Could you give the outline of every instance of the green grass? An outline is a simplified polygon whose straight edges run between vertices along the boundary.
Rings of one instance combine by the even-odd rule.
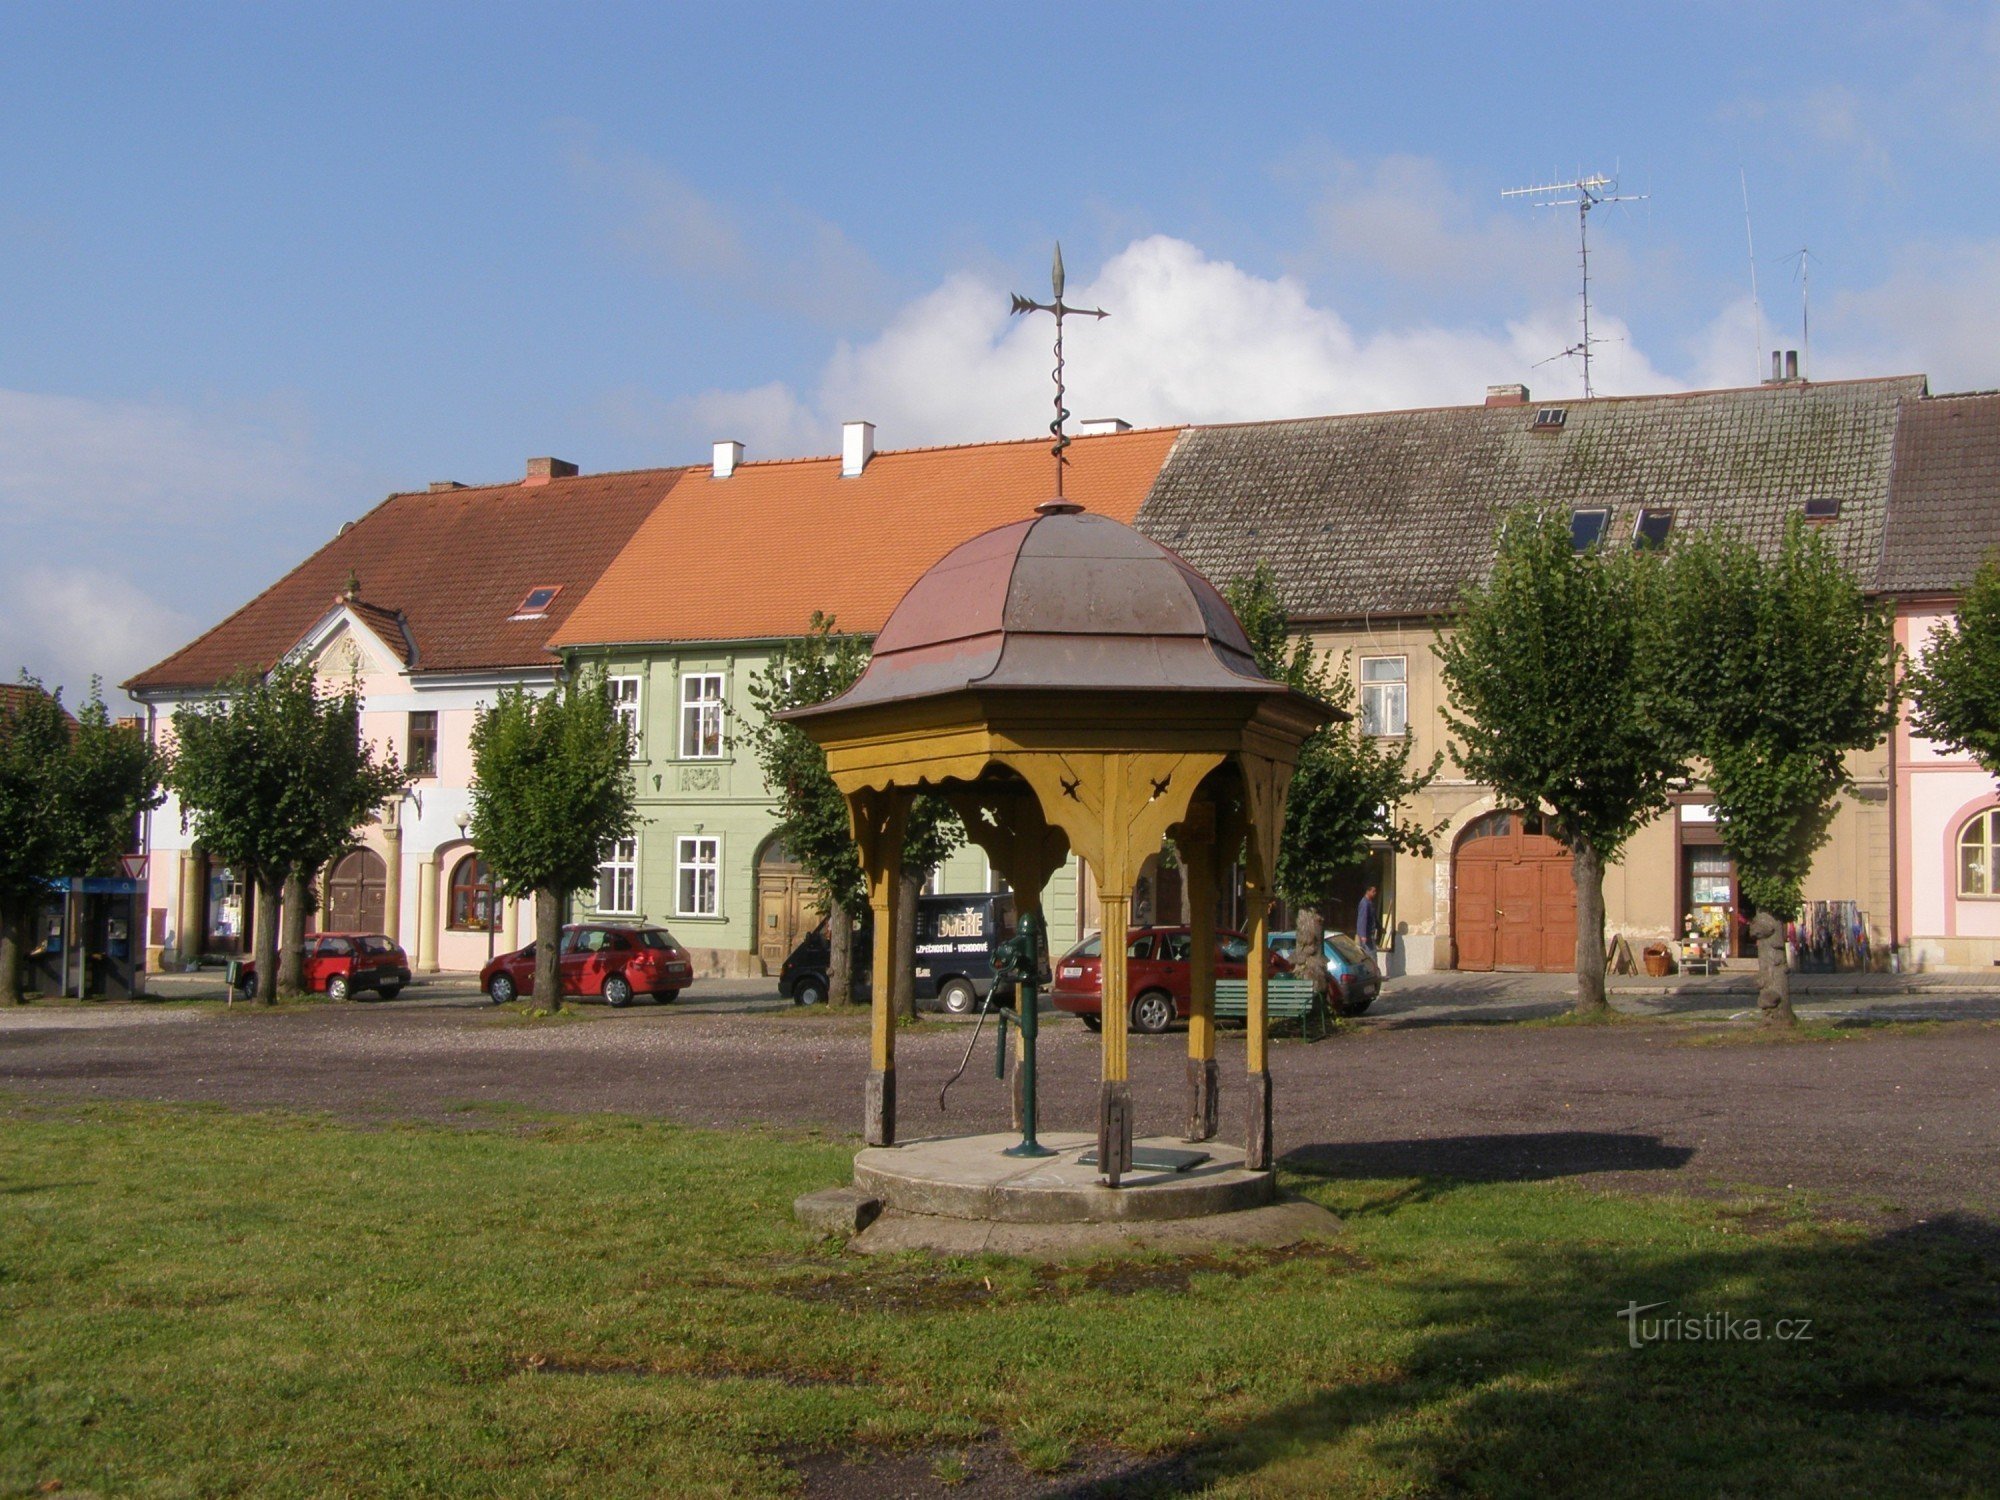
[[[961,1472],[956,1455],[995,1432],[1029,1472],[1051,1472],[1085,1449],[1182,1456],[1217,1494],[1737,1495],[1973,1493],[2000,1456],[2000,1294],[1983,1225],[1947,1220],[1887,1233],[1800,1217],[1785,1197],[1706,1201],[1625,1198],[1557,1184],[1291,1177],[1290,1184],[1346,1218],[1343,1241],[1311,1252],[1040,1267],[1012,1261],[864,1261],[803,1233],[788,1214],[794,1195],[845,1178],[851,1143],[471,1108],[446,1125],[361,1130],[309,1118],[135,1105],[50,1108],[15,1101],[0,1120],[0,1490],[157,1496],[758,1494],[788,1489],[787,1451],[892,1447],[924,1451],[941,1482]],[[1615,1310],[1631,1300],[1687,1315],[1812,1318],[1810,1342],[1664,1342],[1633,1350]]]

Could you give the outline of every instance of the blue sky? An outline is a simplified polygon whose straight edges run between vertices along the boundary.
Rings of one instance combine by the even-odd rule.
[[[1926,372],[1940,391],[2000,384],[2000,205],[1990,190],[2000,138],[2000,20],[1991,6],[1031,6],[101,7],[13,4],[0,14],[9,81],[0,103],[0,429],[0,662],[70,684],[130,674],[223,615],[387,492],[437,479],[504,480],[544,452],[599,470],[703,459],[713,438],[742,438],[753,457],[834,451],[840,419],[875,419],[883,446],[1031,434],[1044,419],[1047,329],[1008,323],[1004,293],[1044,289],[1050,241],[1063,238],[1072,288],[1115,312],[1073,339],[1074,410],[1152,423],[1473,401],[1495,380],[1574,395],[1578,372],[1555,353],[1576,338],[1575,218],[1499,198],[1501,188],[1602,169],[1647,201],[1592,216],[1603,392],[1748,383],[1762,348],[1799,345],[1796,252],[1812,250],[1812,375]],[[1765,332],[1755,332],[1739,169],[1750,184]]]

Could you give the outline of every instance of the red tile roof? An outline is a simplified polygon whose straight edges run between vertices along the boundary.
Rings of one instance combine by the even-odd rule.
[[[421,674],[550,665],[546,643],[684,470],[657,469],[502,485],[394,494],[234,614],[124,686],[134,692],[211,688],[246,667],[264,671],[277,662],[340,601],[351,573],[357,583],[357,613]],[[531,587],[561,585],[544,616],[530,620],[510,620]]]
[[[24,683],[0,683],[0,723],[10,720],[38,697],[50,696],[46,691]],[[79,726],[73,714],[64,707],[63,716],[73,733]]]
[[[929,566],[962,542],[993,527],[1030,517],[1034,506],[1054,494],[1053,464],[1047,439],[878,452],[859,476],[844,478],[839,458],[740,464],[726,480],[703,468],[689,471],[550,638],[555,646],[776,638],[804,632],[815,610],[830,614],[845,630],[878,631],[904,593]],[[1070,448],[1066,493],[1094,512],[1130,524],[1182,429],[1173,428],[1084,436]]]

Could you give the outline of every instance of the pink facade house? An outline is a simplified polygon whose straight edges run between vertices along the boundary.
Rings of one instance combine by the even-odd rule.
[[[469,818],[470,736],[477,711],[506,686],[551,687],[559,664],[546,643],[676,479],[678,469],[581,477],[571,463],[533,458],[520,483],[474,487],[447,482],[387,498],[234,614],[124,686],[145,708],[149,734],[169,744],[175,708],[218,692],[242,670],[262,671],[291,656],[309,659],[326,678],[360,683],[364,735],[419,773],[410,791],[365,828],[315,892],[320,929],[383,931],[402,942],[418,972],[479,967],[490,951],[519,946],[534,929],[530,904],[495,900],[464,824]],[[171,799],[149,817],[149,967],[245,949],[255,898],[236,871],[194,846]]]
[[[1879,591],[1894,604],[1897,641],[1912,658],[1921,652],[1939,622],[1951,616],[1960,592],[1986,557],[2000,546],[2000,393],[1928,397],[1904,403],[1899,423]],[[1913,969],[1990,969],[2000,961],[2000,786],[1970,758],[1948,754],[1912,731],[1906,714],[1894,733],[1891,758],[1895,862],[1892,937],[1905,965]]]

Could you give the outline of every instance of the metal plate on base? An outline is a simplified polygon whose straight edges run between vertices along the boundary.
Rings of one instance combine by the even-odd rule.
[[[1132,1158],[1132,1171],[1185,1172],[1211,1159],[1209,1152],[1147,1147],[1135,1147]],[[1094,1149],[1084,1153],[1078,1160],[1079,1165],[1093,1166],[1098,1164],[1098,1154]]]

